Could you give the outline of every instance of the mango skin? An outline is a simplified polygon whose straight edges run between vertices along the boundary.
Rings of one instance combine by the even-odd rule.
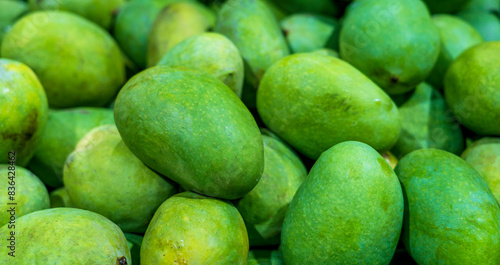
[[[399,161],[397,157],[395,155],[388,151],[381,153],[382,156],[391,167],[393,169],[394,169]]]
[[[207,72],[217,78],[224,83],[239,97],[241,97],[243,84],[244,72],[243,61],[238,50],[231,41],[221,34],[215,33],[202,33],[186,39],[175,46],[159,61],[158,65],[182,66]]]
[[[472,0],[423,0],[429,9],[431,13],[435,14],[436,13],[454,13],[460,10],[466,6]]]
[[[283,259],[283,256],[281,252],[277,250],[250,250],[248,256],[247,265],[285,265],[285,263]]]
[[[175,2],[166,6],[157,16],[152,26],[148,40],[147,63],[149,67],[156,65],[161,58],[171,49],[185,39],[190,37],[207,31],[214,26],[215,20],[215,15],[206,7],[196,2]]]
[[[402,237],[406,248],[417,263],[422,265],[431,264],[500,264],[500,208],[482,178],[473,168],[460,158],[445,151],[434,149],[420,149],[409,154],[400,160],[395,170],[403,186],[405,193],[405,217]]]
[[[51,108],[63,108],[79,106],[102,106],[109,102],[124,82],[125,74],[125,68],[120,49],[116,43],[108,33],[98,26],[77,15],[63,11],[40,11],[29,14],[18,20],[4,38],[1,53],[3,57],[17,60],[26,64],[36,73],[45,89]]]
[[[97,24],[107,30],[111,28],[114,16],[117,11],[125,2],[125,0],[108,0],[104,1],[98,0],[29,0],[30,5],[32,10],[61,10],[71,12],[79,15]]]
[[[39,211],[23,216],[16,220],[15,228],[16,238],[16,247],[15,258],[16,264],[31,264],[35,261],[40,264],[131,264],[130,252],[128,248],[126,239],[121,230],[113,223],[99,214],[84,210],[69,208],[53,208]],[[12,264],[13,257],[6,254],[0,256],[0,264]],[[0,230],[4,235],[8,235],[12,230],[6,224]]]
[[[340,58],[338,52],[334,50],[327,48],[321,48],[323,49],[318,49],[311,52],[327,56],[331,56],[333,57]]]
[[[306,179],[294,197],[284,220],[281,240],[281,244],[284,260],[287,265],[304,264],[388,264],[392,258],[398,242],[403,219],[403,195],[397,176],[381,155],[368,145],[358,142],[348,141],[336,145],[324,152],[315,163]]]
[[[458,16],[466,21],[474,27],[481,35],[485,41],[500,41],[500,18],[493,14],[489,12],[468,10],[456,14]]]
[[[226,199],[234,199],[241,198],[257,184],[261,176],[264,165],[262,136],[252,115],[240,100],[229,88],[216,78],[206,73],[182,67],[156,66],[144,71],[129,80],[119,93],[115,105],[115,121],[123,140],[132,152],[148,166],[181,185],[186,189],[210,196]]]
[[[263,176],[255,188],[238,201],[235,204],[243,219],[247,228],[250,246],[275,245],[279,244],[279,236],[285,214],[292,199],[298,189],[307,176],[307,170],[298,156],[284,143],[269,136],[263,135],[264,147],[264,167]]]
[[[486,42],[471,48],[462,53],[451,65],[447,72],[444,82],[444,93],[446,102],[457,119],[463,125],[477,134],[482,135],[500,135],[500,89],[498,89],[500,85],[500,41],[494,42]]]
[[[442,14],[432,16],[432,19],[439,31],[441,42],[440,52],[437,60],[430,74],[426,81],[436,88],[442,88],[444,76],[450,64],[465,50],[484,41],[478,31],[465,21],[457,17],[449,15]]]
[[[0,50],[3,37],[7,32],[9,28],[15,21],[17,19],[21,16],[28,11],[28,7],[27,3],[19,1],[5,0],[0,0]]]
[[[37,211],[49,208],[50,204],[48,191],[41,181],[33,173],[26,169],[16,165],[13,170],[8,170],[13,167],[9,164],[0,164],[0,175],[5,179],[0,182],[0,188],[4,191],[0,195],[0,202],[2,206],[0,213],[0,226],[7,224],[11,219],[10,207],[15,207],[15,216],[16,220],[21,216]],[[15,191],[14,200],[10,200],[10,196],[8,195],[8,191],[13,191],[13,189],[9,189],[12,179],[8,179],[8,177],[13,177]],[[8,203],[15,203],[18,205],[8,205]],[[10,173],[8,172],[14,172],[14,174]]]
[[[339,29],[339,25],[335,19],[325,16],[311,14],[305,13],[300,14],[294,14],[287,17],[280,22],[282,30],[284,31],[287,41],[290,47],[291,52],[295,53],[304,52],[310,52],[325,47],[330,37],[334,31]]]
[[[62,181],[64,164],[68,155],[72,152],[82,137],[92,129],[101,125],[110,124],[114,124],[113,110],[102,108],[82,107],[80,108],[75,108],[59,110],[49,110],[47,125],[38,144],[34,155],[29,164],[29,168],[48,186],[57,188],[63,185]]]
[[[215,31],[224,35],[230,39],[238,49],[245,63],[245,79],[253,89],[254,95],[259,82],[267,69],[275,62],[289,54],[289,50],[278,23],[276,19],[266,4],[260,0],[251,1],[241,0],[231,0],[224,3],[218,13]]]
[[[50,200],[50,208],[65,207],[69,207],[74,208],[68,193],[65,187],[61,187],[54,190],[49,194]]]
[[[365,142],[381,152],[389,150],[397,141],[400,130],[400,117],[397,108],[389,97],[369,79],[353,67],[341,60],[333,57],[310,53],[291,55],[274,64],[266,73],[260,85],[257,95],[257,110],[265,125],[297,150],[311,159],[317,159],[321,153],[337,143],[349,140]]]
[[[462,158],[477,171],[487,184],[498,202],[500,203],[500,138],[486,137],[475,142],[469,146],[467,148],[461,155]]]
[[[48,103],[45,91],[37,77],[29,67],[22,63],[7,59],[0,59],[0,148],[0,163],[2,164],[10,162],[8,153],[15,150],[16,164],[25,167],[33,155],[36,147],[39,142],[47,122]]]
[[[464,139],[460,127],[454,120],[452,114],[446,105],[443,97],[439,92],[429,85],[425,83],[420,83],[409,99],[399,107],[402,123],[402,127],[400,136],[394,146],[391,150],[393,154],[400,158],[414,150],[425,148],[434,148],[443,150],[457,154],[461,153],[464,147]]]
[[[428,76],[437,59],[440,48],[439,32],[433,23],[423,2],[416,0],[401,1],[397,0],[360,0],[351,3],[347,10],[340,34],[340,57],[354,66],[370,78],[389,94],[402,94],[413,89]]]
[[[115,125],[105,125],[93,129],[81,139],[74,151],[68,156],[64,168],[63,182],[74,207],[89,210],[101,214],[115,223],[124,231],[138,233],[145,232],[150,221],[156,210],[162,203],[176,192],[176,187],[172,184],[147,167],[130,151],[122,140]]]
[[[212,264],[231,265],[246,264],[248,252],[248,240],[244,223],[236,208],[229,202],[207,197],[190,192],[185,192],[173,196],[162,204],[155,214],[144,237],[141,248],[141,265],[181,264]]]

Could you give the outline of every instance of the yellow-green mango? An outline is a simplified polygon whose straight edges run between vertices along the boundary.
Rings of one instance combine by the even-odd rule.
[[[19,62],[7,59],[0,59],[0,163],[4,164],[13,161],[8,157],[15,156],[15,163],[21,166],[25,166],[32,157],[39,142],[47,122],[48,110],[47,96],[40,82],[37,77],[29,67]],[[9,154],[12,150],[16,154]]]
[[[337,58],[311,53],[302,53],[288,56],[274,64],[265,74],[257,93],[257,110],[264,124],[289,144],[303,154],[312,159],[317,159],[323,151],[338,143],[349,140],[365,142],[380,152],[389,150],[397,141],[401,126],[399,113],[397,108],[388,95],[369,79],[352,66]]]
[[[165,201],[156,212],[143,239],[141,249],[141,265],[173,264],[208,264],[231,265],[246,265],[249,248],[248,240],[244,223],[236,208],[229,202],[196,194],[191,192],[185,192],[173,196]]]
[[[339,30],[339,26],[336,20],[327,16],[305,13],[298,14],[294,14],[287,17],[280,22],[281,26],[291,50],[293,53],[306,52],[310,52],[325,47],[330,37],[334,32],[335,30]]]
[[[403,194],[397,176],[389,165],[379,153],[368,145],[358,142],[348,141],[336,145],[324,152],[315,163],[306,179],[294,197],[284,219],[281,241],[281,247],[285,263],[289,265],[320,264],[389,264],[397,245],[401,230],[403,219]]]
[[[448,152],[436,149],[419,149],[407,155],[400,160],[395,170],[403,186],[405,197],[405,214],[402,238],[406,248],[416,262],[420,265],[436,264],[453,265],[500,264],[500,208],[485,182],[477,172],[461,158]]]

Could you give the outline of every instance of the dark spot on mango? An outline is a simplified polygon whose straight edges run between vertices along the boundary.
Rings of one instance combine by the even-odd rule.
[[[17,133],[13,132],[5,132],[1,134],[2,138],[6,140],[10,140],[19,144],[19,148],[22,149],[21,146],[24,146],[33,136],[37,131],[38,127],[37,118],[38,120],[38,111],[36,110],[32,110],[28,116],[26,117],[25,122],[26,124],[21,131]]]
[[[126,257],[122,256],[117,259],[117,264],[120,265],[127,265],[128,263]]]
[[[393,84],[394,84],[398,83],[399,79],[397,76],[393,76],[390,78],[390,82]]]

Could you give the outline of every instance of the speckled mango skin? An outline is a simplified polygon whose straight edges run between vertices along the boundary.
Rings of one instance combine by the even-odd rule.
[[[243,84],[244,72],[243,61],[238,50],[230,40],[223,35],[216,33],[202,33],[189,38],[181,42],[170,50],[159,62],[158,65],[182,66],[207,72],[217,78],[224,83],[239,97],[241,97]]]
[[[235,94],[229,88],[216,78],[206,73],[182,67],[156,66],[144,71],[132,78],[120,91],[115,104],[115,121],[124,141],[133,153],[147,165],[167,177],[182,185],[187,190],[191,190],[210,196],[226,199],[234,199],[241,198],[257,184],[261,176],[264,165],[262,137],[255,121],[249,111]]]
[[[441,44],[440,52],[436,63],[427,79],[427,81],[436,88],[442,88],[444,75],[450,64],[465,50],[475,45],[482,43],[483,39],[477,30],[473,28],[470,24],[459,18],[451,15],[442,14],[432,16],[432,20],[438,29],[440,34]]]
[[[50,200],[50,208],[65,207],[72,207],[73,209],[73,205],[65,187],[61,187],[54,190],[49,194]]]
[[[439,32],[433,23],[423,2],[419,0],[409,0],[405,1],[393,0],[359,0],[351,3],[347,10],[340,34],[340,54],[342,58],[365,74],[389,94],[402,94],[413,89],[428,76],[438,56],[440,48]]]
[[[0,176],[4,179],[0,183],[0,187],[4,192],[0,192],[0,203],[1,207],[0,216],[0,226],[7,224],[10,220],[11,214],[9,211],[11,207],[15,207],[15,218],[40,210],[49,208],[50,204],[48,191],[41,181],[32,173],[28,170],[16,165],[14,170],[9,170],[10,164],[0,164]],[[15,189],[9,189],[11,180],[7,177],[13,177]],[[14,200],[10,200],[10,196],[8,195],[8,191],[15,191]],[[8,203],[15,203],[18,205],[8,205]],[[9,174],[9,172],[14,172],[15,174]]]
[[[471,0],[423,0],[423,1],[427,6],[431,13],[435,14],[438,13],[454,13],[460,10],[466,6]]]
[[[306,13],[302,13],[298,14],[293,14],[287,17],[280,22],[282,30],[284,31],[286,39],[289,45],[291,52],[295,53],[304,52],[310,52],[325,47],[330,37],[336,29],[338,30],[339,26],[336,20],[330,17]]]
[[[89,210],[101,214],[115,223],[124,231],[138,233],[145,232],[147,227],[157,208],[168,198],[176,193],[176,187],[143,164],[127,147],[121,138],[115,125],[103,125],[92,130],[80,140],[74,151],[68,157],[65,164],[63,177],[64,185],[74,207]]]
[[[84,210],[69,208],[55,208],[35,212],[22,217],[16,220],[15,228],[16,238],[16,246],[15,259],[7,254],[5,249],[4,255],[0,255],[0,264],[11,264],[14,259],[16,264],[71,264],[108,264],[112,265],[119,264],[118,259],[125,259],[130,265],[130,252],[128,248],[126,239],[121,230],[113,223],[99,214]],[[0,230],[1,234],[8,235],[12,230],[5,224]]]
[[[29,161],[33,155],[36,147],[39,142],[47,121],[48,106],[46,94],[37,77],[30,68],[19,62],[7,59],[0,59],[0,155],[0,163],[9,163],[8,152],[15,151],[16,163],[21,166],[25,166]]]
[[[403,195],[397,176],[381,155],[368,145],[359,142],[347,141],[334,146],[323,153],[315,163],[306,179],[294,197],[285,218],[283,225],[281,240],[281,247],[286,265],[310,264],[388,264],[392,257],[397,245],[403,221]]]
[[[47,125],[37,147],[34,155],[29,164],[29,169],[33,171],[45,184],[51,187],[58,187],[62,186],[63,170],[64,164],[68,155],[72,152],[82,137],[92,129],[98,126],[108,124],[114,124],[113,110],[103,108],[83,107],[81,108],[74,108],[59,110],[49,110]]]
[[[500,208],[489,190],[487,185],[476,171],[462,159],[445,151],[434,149],[420,149],[409,154],[400,160],[395,170],[403,186],[405,193],[405,217],[402,237],[406,248],[419,265],[433,264],[500,264]]]
[[[246,264],[249,246],[246,229],[243,220],[235,207],[229,202],[207,197],[190,192],[185,192],[173,196],[162,204],[155,214],[144,237],[141,248],[141,265],[150,265],[191,264],[200,264],[241,265]]]
[[[118,46],[109,34],[97,25],[77,15],[63,11],[40,11],[29,14],[18,20],[4,38],[1,53],[3,57],[17,60],[26,64],[36,73],[45,89],[50,106],[54,108],[63,108],[79,106],[102,106],[109,102],[124,82],[125,74],[124,62]]]
[[[400,158],[414,150],[425,148],[432,148],[441,149],[458,155],[463,151],[464,143],[462,132],[459,125],[454,121],[452,113],[449,110],[440,92],[429,85],[425,83],[420,83],[417,87],[409,99],[399,107],[402,123],[402,127],[400,136],[391,151]]]
[[[450,66],[445,77],[444,84],[444,93],[446,102],[455,116],[461,124],[479,135],[500,135],[500,41],[495,42],[488,42],[472,47],[461,54]]]
[[[274,132],[301,153],[313,159],[317,159],[321,153],[334,145],[343,141],[352,140],[364,142],[382,152],[390,149],[397,141],[400,130],[400,117],[397,108],[387,94],[361,73],[353,67],[341,60],[333,57],[310,53],[302,53],[288,56],[275,64],[267,71],[260,85],[257,95],[257,110],[264,123]]]
[[[247,265],[285,265],[285,263],[283,259],[283,256],[281,252],[277,250],[250,250],[248,256]]]
[[[1,43],[4,36],[9,26],[14,23],[16,19],[24,13],[28,11],[28,5],[24,2],[18,1],[4,0],[0,0],[0,49],[1,47]]]
[[[108,0],[104,1],[98,0],[29,0],[30,6],[32,10],[61,10],[71,12],[79,15],[97,24],[107,30],[110,29],[113,21],[113,17],[117,11],[125,2],[125,0]]]
[[[231,0],[224,3],[218,13],[215,31],[227,36],[234,44],[238,49],[245,62],[245,80],[255,89],[267,69],[275,62],[289,54],[289,49],[276,19],[266,4],[260,0],[251,1],[241,0]]]
[[[457,14],[457,16],[463,19],[473,26],[481,35],[485,41],[500,41],[500,18],[493,14],[489,12],[469,10],[467,10]]]
[[[461,157],[478,172],[487,184],[498,202],[500,203],[500,138],[486,137],[473,143],[462,153]]]
[[[300,159],[290,148],[280,141],[268,136],[263,135],[264,145],[264,169],[262,178],[254,189],[247,194],[235,204],[238,210],[242,216],[247,228],[250,246],[275,245],[279,245],[279,236],[285,214],[292,199],[298,189],[307,176],[307,170]]]
[[[170,50],[182,41],[190,37],[207,31],[214,26],[215,20],[215,16],[212,11],[201,4],[194,2],[175,2],[168,5],[159,13],[154,22],[149,35],[147,57],[147,65],[150,67],[156,65],[161,58]]]

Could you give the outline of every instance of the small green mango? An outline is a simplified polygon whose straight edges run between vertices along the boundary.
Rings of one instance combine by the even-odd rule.
[[[285,263],[283,259],[283,256],[281,252],[277,250],[250,250],[248,255],[247,264],[248,265],[285,265]]]
[[[1,49],[1,45],[3,37],[10,29],[11,25],[21,16],[28,11],[28,7],[27,3],[19,1],[5,0],[0,0],[0,51]]]
[[[79,15],[97,24],[107,30],[111,28],[114,16],[119,8],[125,3],[125,0],[108,0],[104,1],[98,0],[28,0],[29,3],[32,10],[59,10],[71,12]]]
[[[469,165],[465,161],[454,155],[445,151],[434,149],[420,149],[409,154],[400,160],[395,170],[403,186],[405,193],[405,217],[402,237],[406,248],[416,262],[421,265],[434,264],[452,265],[459,264],[465,265],[488,264],[500,264],[500,208],[480,175]]]
[[[173,264],[202,264],[241,265],[246,264],[249,246],[246,229],[243,220],[235,207],[229,202],[207,197],[190,192],[186,192],[172,196],[162,204],[155,214],[144,237],[141,248],[141,265]]]
[[[500,138],[486,137],[473,143],[462,153],[461,157],[477,171],[488,185],[496,199],[500,204]]]
[[[389,264],[396,248],[401,230],[403,219],[403,195],[397,176],[381,155],[368,145],[358,142],[348,141],[336,145],[324,152],[315,163],[306,179],[294,197],[284,220],[281,241],[281,247],[286,265],[321,264]]]
[[[444,75],[450,64],[465,50],[484,41],[481,36],[470,24],[459,18],[454,16],[442,14],[443,15],[435,15],[431,18],[439,31],[441,42],[441,49],[437,60],[430,74],[427,79],[427,81],[436,88],[442,88]]]
[[[65,187],[61,187],[54,190],[49,194],[50,198],[50,208],[65,207],[72,207],[73,209],[73,205],[70,198],[68,193]]]
[[[307,175],[307,171],[300,159],[291,149],[282,142],[271,137],[263,135],[264,145],[264,168],[263,175],[256,187],[242,198],[235,204],[245,222],[249,238],[250,246],[275,245],[279,245],[279,236],[285,214],[293,197]]]
[[[118,225],[124,232],[144,233],[157,208],[168,198],[177,192],[175,186],[144,165],[127,147],[121,138],[115,125],[103,125],[92,130],[80,140],[73,153],[68,156],[64,168],[63,181],[74,207],[89,210],[103,215]]]
[[[260,116],[267,127],[304,155],[312,159],[317,159],[321,153],[337,143],[349,140],[365,142],[381,152],[388,150],[396,143],[400,130],[400,118],[397,108],[389,97],[369,79],[352,66],[337,58],[311,53],[302,53],[288,56],[274,64],[266,73],[260,85],[257,95],[257,109]]]
[[[425,83],[420,83],[410,98],[410,99],[400,106],[399,111],[401,115],[402,127],[399,139],[391,150],[399,158],[415,150],[423,148],[436,148],[458,154],[464,149],[464,139],[460,127],[454,120],[452,115],[439,91]]]
[[[118,46],[109,34],[101,28],[81,17],[64,11],[38,11],[30,14],[18,20],[4,38],[1,53],[3,57],[10,58],[25,63],[36,73],[44,87],[51,107],[64,108],[78,106],[102,106],[109,102],[115,95],[124,81],[125,71],[122,55]]]
[[[500,19],[496,15],[489,12],[469,10],[458,13],[457,16],[465,20],[477,30],[481,35],[485,41],[500,41]]]
[[[377,1],[371,0],[359,0],[351,3],[346,11],[346,15],[340,33],[340,56],[370,78],[389,94],[402,94],[413,89],[428,76],[437,59],[440,48],[439,32],[433,23],[423,2],[419,0],[381,0]]]
[[[332,1],[328,0],[316,0],[312,1],[308,0],[269,0],[276,3],[276,5],[280,7],[284,10],[290,13],[306,12],[311,13],[321,13],[327,15],[335,15],[338,13],[338,9],[336,5]]]
[[[15,257],[7,255],[7,249],[0,257],[0,264],[111,264],[115,265],[130,264],[131,259],[126,239],[121,230],[113,223],[99,214],[84,210],[69,208],[55,208],[38,211],[21,217],[16,221],[14,230],[8,224],[0,228],[0,233],[7,236],[15,230]]]
[[[285,18],[281,22],[281,27],[284,32],[290,48],[293,53],[310,52],[325,47],[330,37],[334,32],[334,31],[339,29],[339,25],[335,19],[326,16],[304,13],[294,14]]]
[[[48,186],[57,188],[62,186],[63,170],[64,164],[68,155],[73,151],[80,139],[92,129],[98,126],[108,124],[114,124],[113,110],[102,108],[84,107],[82,108],[77,108],[58,110],[49,110],[47,125],[38,144],[34,155],[29,164],[29,168]]]
[[[261,135],[254,119],[249,111],[235,94],[218,79],[206,73],[182,67],[156,66],[144,71],[129,80],[119,93],[115,105],[115,120],[123,140],[134,154],[147,165],[165,176],[181,184],[184,188],[210,196],[226,199],[234,199],[241,198],[257,184],[263,171],[263,144]]]
[[[131,253],[131,264],[135,265],[139,265],[140,263],[140,249],[142,244],[143,238],[143,236],[137,235],[136,234],[124,233],[125,236],[129,244],[129,248]]]
[[[500,89],[497,88],[500,83],[500,41],[495,42],[488,42],[472,47],[461,54],[450,66],[445,77],[444,84],[444,91],[446,102],[459,121],[467,128],[480,135],[500,135]]]
[[[37,77],[29,67],[19,62],[7,59],[0,59],[0,164],[4,164],[12,161],[9,157],[14,156],[16,164],[21,166],[25,166],[33,156],[36,147],[39,142],[47,122],[48,110],[47,96]],[[10,152],[15,152],[15,154],[9,153]]]
[[[500,10],[500,2],[497,0],[470,0],[463,8],[462,10],[480,11],[493,12],[499,12]]]
[[[13,166],[9,164],[0,164],[0,175],[3,179],[0,183],[0,189],[5,192],[0,192],[0,205],[2,205],[0,212],[0,227],[12,221],[14,225],[19,217],[20,217],[33,212],[49,208],[50,207],[49,194],[46,188],[40,180],[30,171],[17,165]],[[10,203],[15,203],[15,205],[11,205]]]
[[[460,10],[466,6],[471,0],[423,0],[429,9],[431,13],[435,14],[436,13],[454,13]]]
[[[207,72],[226,84],[239,97],[241,97],[242,91],[244,73],[243,62],[238,50],[231,41],[221,34],[215,33],[203,33],[186,39],[175,46],[160,60],[159,65],[182,66]]]
[[[147,64],[150,67],[156,65],[161,58],[170,50],[182,41],[190,37],[207,31],[215,25],[215,16],[211,10],[201,4],[194,2],[175,2],[168,5],[159,13],[154,22],[148,39]]]

